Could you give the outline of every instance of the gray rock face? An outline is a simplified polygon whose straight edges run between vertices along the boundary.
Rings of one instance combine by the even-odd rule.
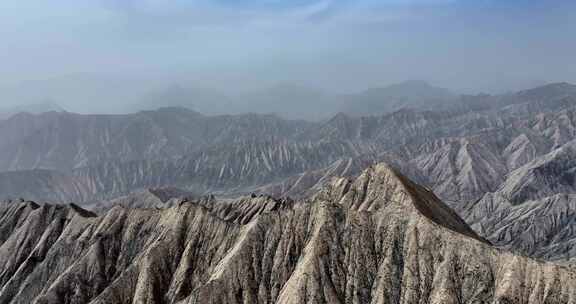
[[[473,231],[431,192],[413,183],[381,163],[365,171],[357,179],[336,178],[313,197],[302,201],[283,201],[261,196],[226,202],[184,202],[167,209],[130,209],[115,207],[100,217],[74,206],[39,205],[31,202],[6,204],[0,208],[0,302],[5,303],[365,303],[572,303],[576,301],[575,268],[543,263],[497,250]]]

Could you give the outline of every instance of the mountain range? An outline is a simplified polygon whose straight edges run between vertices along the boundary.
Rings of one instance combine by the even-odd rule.
[[[459,96],[447,89],[434,86],[424,81],[416,80],[412,80],[386,86],[370,88],[363,91],[345,94],[331,92],[304,85],[282,83],[265,89],[231,94],[225,94],[217,90],[212,89],[174,85],[147,94],[138,102],[128,107],[128,113],[143,110],[152,110],[164,107],[182,107],[211,115],[234,114],[249,112],[261,114],[275,114],[285,119],[303,119],[315,121],[322,121],[339,112],[344,112],[354,116],[379,115],[390,113],[403,108],[432,109],[449,105],[455,102]]]
[[[382,115],[360,116],[342,113],[322,122],[287,120],[271,114],[253,114],[208,116],[181,108],[166,108],[123,115],[82,115],[64,112],[16,115],[0,122],[0,133],[4,138],[0,147],[0,190],[4,198],[23,198],[43,202],[74,202],[86,206],[114,206],[108,202],[124,196],[160,188],[177,187],[197,198],[211,193],[223,198],[231,198],[252,193],[295,198],[311,197],[335,176],[355,176],[372,164],[384,161],[418,183],[433,191],[452,208],[481,236],[499,247],[536,258],[557,261],[569,260],[576,254],[575,207],[573,197],[576,193],[573,160],[575,151],[576,85],[556,83],[528,90],[500,95],[451,96],[443,108],[424,110],[404,108]]]
[[[572,303],[576,296],[574,267],[541,262],[498,250],[472,229],[430,191],[414,183],[385,164],[377,164],[365,170],[355,178],[334,178],[313,196],[302,200],[281,200],[266,196],[251,196],[228,201],[219,201],[212,198],[191,201],[182,200],[170,207],[159,209],[133,209],[117,206],[99,215],[75,205],[54,205],[23,201],[11,202],[0,207],[0,303],[127,303],[430,303],[434,304],[455,303]]]

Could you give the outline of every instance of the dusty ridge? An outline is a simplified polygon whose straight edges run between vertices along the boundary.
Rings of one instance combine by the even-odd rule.
[[[181,202],[167,209],[130,209],[116,206],[100,217],[71,206],[40,205],[23,201],[0,206],[0,237],[0,288],[0,303],[294,303],[530,303],[576,303],[576,271],[569,267],[542,263],[495,249],[478,236],[430,192],[406,179],[385,164],[370,167],[354,180],[338,178],[309,200],[294,201],[254,195],[240,200],[220,202],[208,199],[197,202]]]

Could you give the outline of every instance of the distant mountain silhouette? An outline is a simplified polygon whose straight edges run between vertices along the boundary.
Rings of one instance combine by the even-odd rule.
[[[366,90],[362,93],[349,95],[343,97],[343,103],[342,112],[358,116],[369,115],[378,115],[393,112],[405,108],[416,108],[422,110],[435,108],[439,106],[444,107],[452,104],[456,99],[456,95],[447,89],[433,86],[424,81],[416,80],[412,80],[379,88],[373,88]]]
[[[35,104],[29,104],[17,106],[8,107],[0,108],[0,119],[5,119],[19,113],[24,113],[37,114],[54,111],[59,112],[65,111],[64,109],[58,105],[52,102],[48,101],[44,102]]]
[[[194,87],[187,87],[179,85],[173,85],[162,89],[150,92],[135,104],[129,106],[127,110],[130,112],[135,112],[143,110],[155,110],[159,108],[170,107],[182,107],[197,111],[206,114],[219,114],[230,108],[232,102],[230,97],[223,94],[216,90],[206,88]]]
[[[287,119],[304,119],[315,120],[324,118],[331,114],[330,110],[330,101],[327,95],[320,90],[310,87],[291,84],[279,84],[270,88],[232,95],[227,95],[212,89],[175,85],[150,93],[139,102],[129,107],[127,111],[152,110],[159,108],[176,106],[188,108],[209,115],[252,113],[265,114],[275,114]]]

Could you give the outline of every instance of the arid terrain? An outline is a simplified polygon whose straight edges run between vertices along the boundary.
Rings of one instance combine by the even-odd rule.
[[[575,268],[543,263],[496,249],[473,230],[430,191],[415,184],[385,164],[378,164],[365,170],[355,179],[335,178],[314,196],[301,200],[280,200],[265,196],[256,196],[223,202],[213,200],[183,201],[167,208],[133,209],[117,206],[99,215],[75,205],[42,205],[32,202],[15,202],[4,205],[0,211],[2,237],[0,241],[0,302],[5,303],[479,303],[573,303],[576,299]]]

